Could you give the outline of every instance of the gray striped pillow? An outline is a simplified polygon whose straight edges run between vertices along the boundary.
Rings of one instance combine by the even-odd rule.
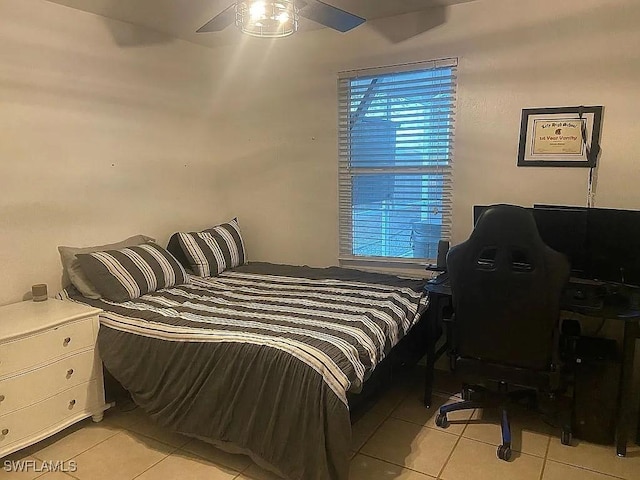
[[[181,284],[188,283],[186,272],[180,263],[168,251],[153,243],[146,244],[115,250],[110,250],[77,255],[82,270],[103,297],[109,300],[120,302],[132,299],[153,291]]]
[[[197,275],[203,277],[215,276],[226,270],[246,263],[246,253],[237,218],[229,222],[200,232],[178,233],[179,244],[185,255],[192,271]]]

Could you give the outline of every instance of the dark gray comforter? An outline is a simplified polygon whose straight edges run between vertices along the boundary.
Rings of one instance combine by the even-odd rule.
[[[422,296],[422,282],[337,268],[320,269],[253,263],[207,280],[191,277],[192,283],[155,292],[120,304],[73,295],[69,298],[104,309],[98,339],[99,350],[107,370],[131,393],[135,402],[161,424],[178,432],[208,440],[226,450],[249,454],[254,460],[290,480],[347,480],[351,431],[346,392],[358,392],[375,367],[412,326],[427,303]]]

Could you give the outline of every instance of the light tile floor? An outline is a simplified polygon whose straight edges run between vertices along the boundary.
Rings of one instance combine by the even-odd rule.
[[[399,380],[365,410],[360,412],[353,428],[352,455],[350,480],[424,480],[436,478],[444,480],[610,480],[615,479],[640,480],[640,447],[631,444],[627,458],[617,458],[614,449],[578,441],[571,447],[560,445],[556,430],[531,413],[516,411],[512,418],[514,456],[509,463],[496,459],[496,447],[500,442],[500,430],[495,414],[478,410],[456,413],[449,416],[452,425],[446,429],[437,428],[433,422],[438,406],[451,401],[459,401],[457,383],[445,373],[438,373],[434,406],[427,411],[422,405],[423,370],[418,368]],[[225,453],[204,442],[179,435],[157,426],[139,409],[126,413],[111,409],[99,425],[86,420],[46,440],[1,460],[0,479],[33,480],[99,480],[103,479],[126,480],[277,480],[276,476],[258,467],[246,456]],[[75,462],[77,470],[73,472],[8,472],[3,468],[7,460],[31,459],[38,464],[45,460]]]

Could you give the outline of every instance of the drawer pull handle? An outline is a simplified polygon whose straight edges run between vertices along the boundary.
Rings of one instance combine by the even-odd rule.
[[[7,428],[3,429],[1,433],[2,433],[3,437],[4,436],[8,435],[9,431],[9,429],[5,429]]]
[[[0,395],[0,402],[4,401],[5,400],[5,396],[4,395]]]
[[[74,405],[75,407],[76,401],[75,399],[74,399],[69,402],[69,409],[73,409]]]
[[[68,346],[71,341],[71,337],[66,337],[63,342],[63,346]]]
[[[66,374],[67,379],[71,378],[72,374],[73,376],[74,371],[73,369],[69,369]]]

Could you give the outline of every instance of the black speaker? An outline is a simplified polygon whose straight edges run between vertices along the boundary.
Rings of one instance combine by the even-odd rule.
[[[438,243],[437,259],[437,263],[436,265],[438,269],[446,270],[446,258],[449,248],[449,242],[445,240],[440,240]]]

